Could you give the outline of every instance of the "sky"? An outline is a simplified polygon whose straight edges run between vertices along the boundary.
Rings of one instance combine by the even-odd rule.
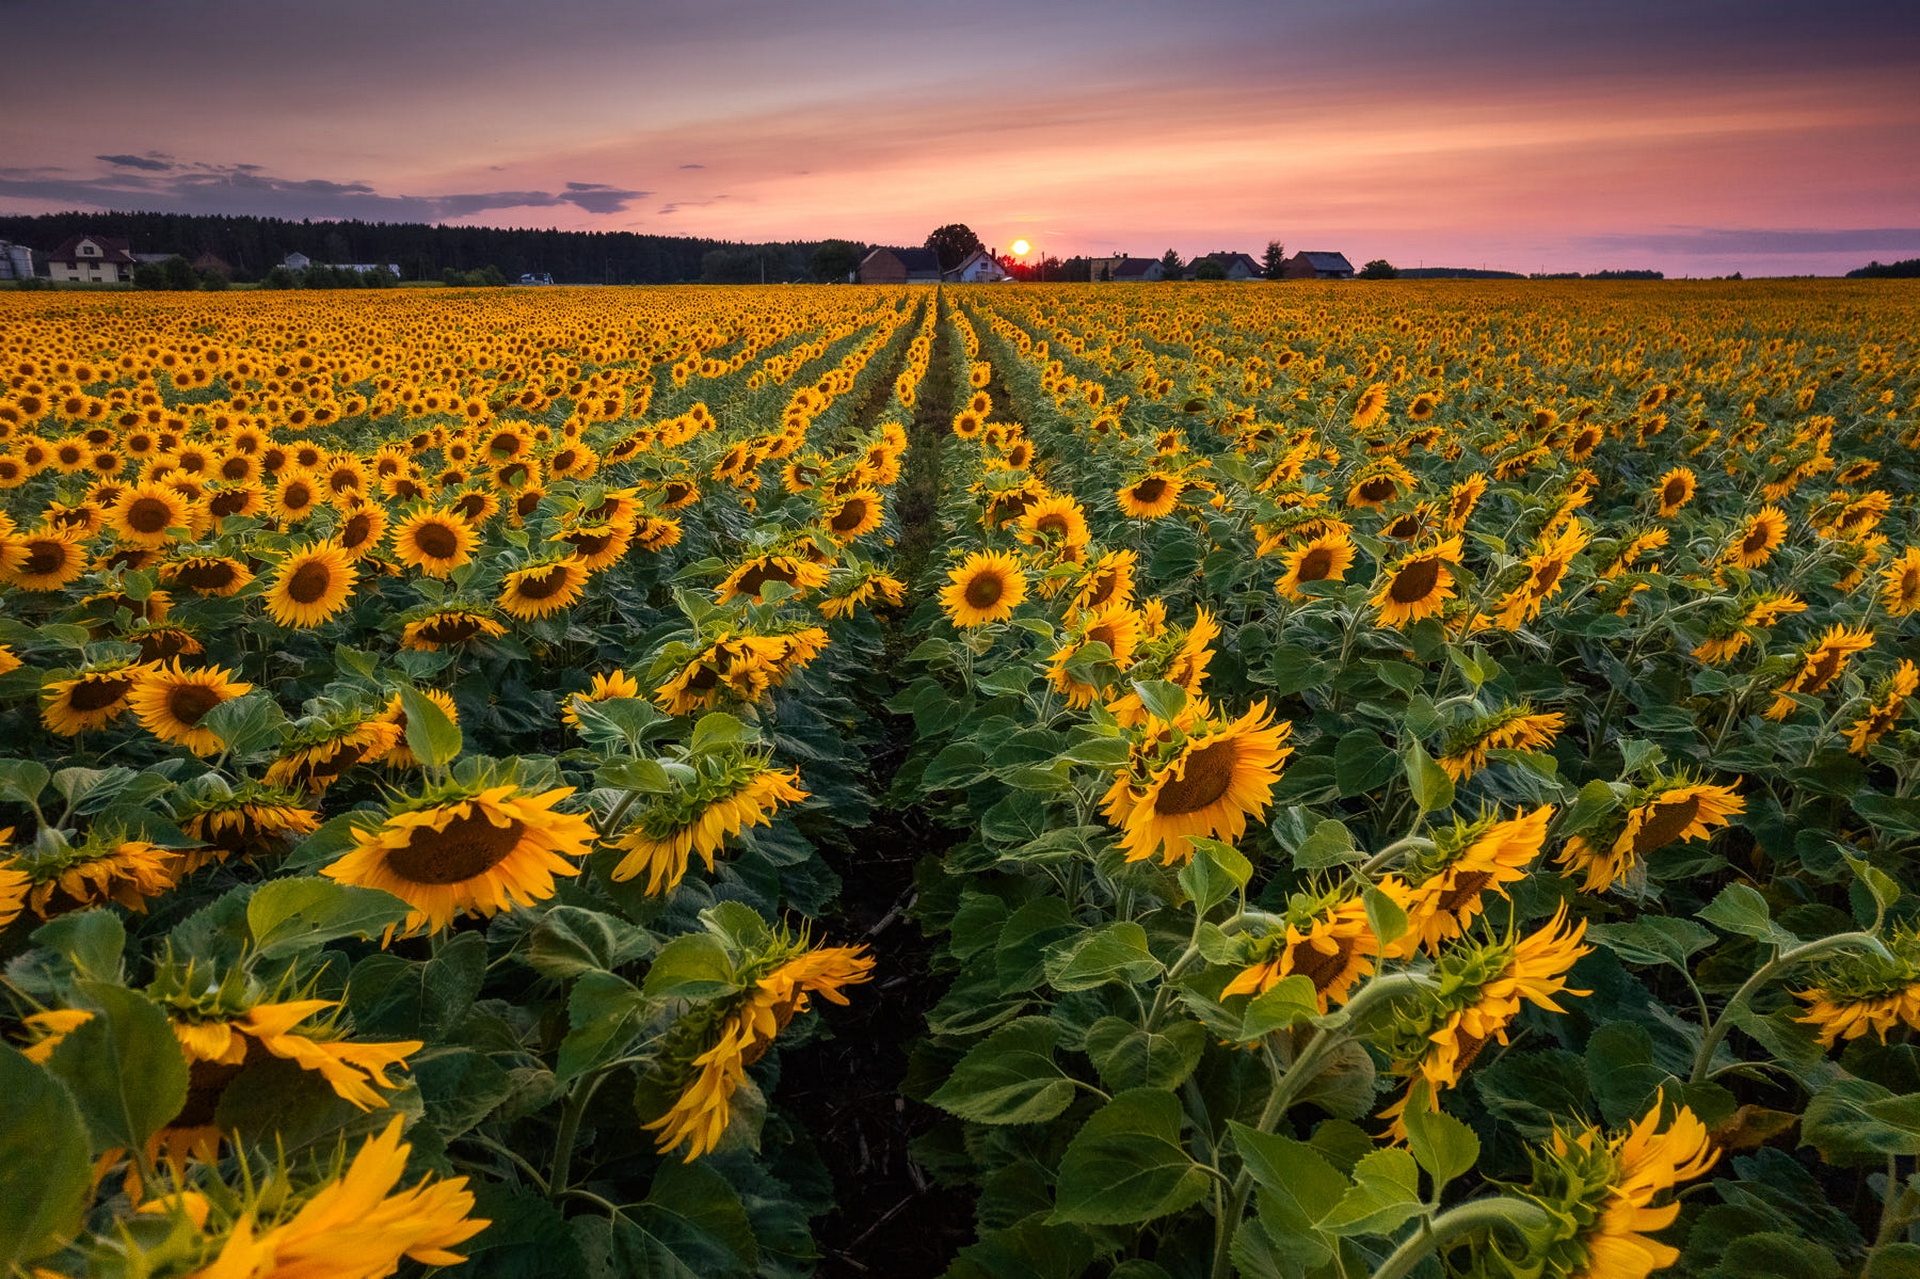
[[[1906,0],[1208,0],[612,0],[58,0],[0,0],[10,58],[0,85],[0,213],[127,209],[638,231],[751,240],[839,238],[916,245],[937,225],[963,221],[995,248],[1023,237],[1046,255],[1262,250],[1268,241],[1398,264],[1555,271],[1653,267],[1672,275],[1837,274],[1868,261],[1920,257],[1920,2]]]

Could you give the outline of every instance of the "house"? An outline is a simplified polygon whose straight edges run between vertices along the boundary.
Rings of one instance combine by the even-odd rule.
[[[26,246],[0,240],[0,279],[25,279],[34,276],[33,251]]]
[[[48,255],[49,277],[56,281],[129,282],[139,261],[131,251],[126,240],[102,236],[82,235],[70,238]]]
[[[977,248],[953,269],[943,273],[943,277],[947,282],[962,283],[1002,282],[1013,279],[989,249]]]
[[[1201,263],[1209,260],[1219,263],[1225,274],[1224,279],[1231,281],[1245,281],[1263,279],[1263,267],[1247,254],[1235,252],[1216,252],[1195,258],[1186,272],[1186,279],[1196,278],[1197,269]]]
[[[555,282],[549,272],[532,272],[523,274],[519,277],[518,284],[525,286],[552,286]]]
[[[292,271],[303,271],[315,265],[335,270],[344,270],[364,274],[383,270],[398,278],[402,274],[398,264],[359,263],[316,263],[307,255],[297,252],[287,254],[281,265]]]
[[[234,273],[230,264],[216,254],[206,251],[193,260],[192,265],[196,273],[203,274],[210,271],[230,279]]]
[[[1160,281],[1165,280],[1165,270],[1162,261],[1156,258],[1140,258],[1123,257],[1113,260],[1110,270],[1110,280],[1117,282],[1137,282]],[[1096,270],[1094,278],[1099,278]]]
[[[293,271],[302,271],[312,265],[312,259],[306,255],[297,251],[287,254],[281,265]]]
[[[1301,251],[1283,261],[1282,278],[1289,280],[1305,279],[1346,280],[1355,278],[1355,268],[1341,253]]]
[[[934,250],[878,247],[872,250],[861,260],[858,269],[859,282],[865,284],[897,284],[940,283],[942,275],[938,257]]]

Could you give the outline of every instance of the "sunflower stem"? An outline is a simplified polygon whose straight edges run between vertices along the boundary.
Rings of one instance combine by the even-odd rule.
[[[607,1071],[601,1071],[579,1084],[567,1099],[560,1119],[551,1166],[549,1198],[557,1198],[567,1193],[573,1152],[584,1111],[601,1084],[607,1076]]]
[[[1755,972],[1736,992],[1705,1032],[1687,1081],[1693,1085],[1708,1079],[1714,1054],[1730,1029],[1733,1015],[1770,980],[1792,966],[1831,951],[1853,945],[1880,946],[1879,939],[1869,932],[1851,932],[1817,939],[1782,952]]]
[[[1503,1225],[1522,1237],[1549,1224],[1548,1213],[1537,1204],[1511,1196],[1500,1196],[1464,1203],[1422,1223],[1415,1234],[1400,1244],[1374,1272],[1372,1279],[1404,1279],[1429,1255],[1461,1238],[1479,1231]]]

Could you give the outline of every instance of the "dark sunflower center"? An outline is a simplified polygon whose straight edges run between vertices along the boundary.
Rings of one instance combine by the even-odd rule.
[[[1180,777],[1168,781],[1161,787],[1154,804],[1154,811],[1160,816],[1180,816],[1204,810],[1225,796],[1231,786],[1239,759],[1237,739],[1227,738],[1206,745],[1188,755]]]
[[[1327,547],[1314,547],[1307,551],[1300,561],[1297,573],[1298,580],[1305,582],[1321,581],[1327,579],[1332,571],[1334,560],[1333,552]]]
[[[831,528],[836,532],[845,533],[861,526],[867,518],[868,504],[865,499],[857,499],[848,500],[830,521]]]
[[[1056,513],[1049,513],[1039,518],[1036,522],[1036,530],[1043,535],[1052,535],[1065,536],[1069,530],[1069,522],[1064,514]]]
[[[1770,531],[1766,523],[1756,523],[1740,544],[1742,551],[1751,554],[1765,549],[1770,541]]]
[[[984,610],[997,604],[1005,593],[1005,584],[998,572],[986,571],[975,575],[966,584],[963,596],[967,604],[975,609]]]
[[[1317,994],[1326,991],[1347,968],[1355,947],[1356,937],[1341,937],[1336,939],[1336,947],[1333,953],[1327,954],[1310,945],[1303,943],[1295,945],[1293,971],[1310,979]]]
[[[169,691],[167,702],[169,715],[178,722],[190,726],[196,725],[205,715],[224,700],[218,691],[205,685],[194,683],[177,685]]]
[[[210,513],[220,517],[236,514],[244,510],[248,503],[248,494],[243,491],[230,491],[214,495],[209,504]]]
[[[1687,494],[1684,480],[1676,478],[1668,482],[1663,491],[1663,502],[1669,506],[1676,506],[1685,500]]]
[[[1394,603],[1409,604],[1425,600],[1435,591],[1441,567],[1439,559],[1435,557],[1426,557],[1407,564],[1396,574],[1389,588],[1389,597]]]
[[[1391,499],[1397,494],[1397,486],[1390,477],[1377,477],[1362,483],[1357,490],[1357,494],[1363,501],[1374,502],[1383,502]]]
[[[611,531],[602,532],[576,532],[568,534],[565,540],[583,555],[591,557],[600,554],[613,544],[616,535]]]
[[[165,501],[150,497],[141,497],[129,504],[124,517],[128,526],[138,533],[151,534],[162,532],[171,525],[172,509]]]
[[[368,540],[372,534],[373,522],[372,517],[364,511],[355,514],[349,518],[343,526],[340,539],[343,546],[350,548],[356,548]]]
[[[439,831],[425,826],[414,828],[406,847],[387,853],[387,866],[403,879],[417,884],[442,885],[458,883],[484,873],[511,854],[525,830],[524,822],[510,819],[505,827],[494,825],[483,812],[473,811],[451,819]]]
[[[216,591],[230,585],[236,575],[236,566],[224,561],[215,561],[200,563],[191,563],[181,568],[175,575],[174,581],[187,588],[198,591]]]
[[[1136,502],[1146,505],[1157,504],[1166,494],[1168,487],[1167,481],[1157,477],[1143,480],[1134,486],[1133,495]]]
[[[687,500],[692,494],[692,489],[687,484],[675,482],[667,485],[663,491],[669,504],[678,504]]]
[[[86,677],[73,687],[68,697],[69,705],[77,711],[88,712],[102,710],[117,704],[125,697],[133,682],[131,678],[122,676]]]
[[[416,529],[414,535],[416,544],[427,557],[434,559],[448,559],[453,557],[459,549],[459,540],[455,532],[444,523],[426,523]]]
[[[466,617],[448,617],[431,620],[422,626],[419,634],[434,643],[456,643],[473,637],[481,629],[477,619]]]
[[[762,562],[745,571],[736,582],[735,588],[740,594],[757,596],[767,581],[778,581],[791,585],[797,580],[797,573],[792,569],[776,563]]]
[[[300,566],[290,578],[287,585],[287,594],[296,602],[303,605],[315,603],[326,596],[333,583],[333,575],[327,564],[317,561],[308,561]]]
[[[1411,540],[1418,532],[1420,527],[1419,517],[1411,514],[1399,518],[1385,529],[1386,536],[1401,541]]]
[[[1086,603],[1088,607],[1096,608],[1108,602],[1116,593],[1119,583],[1117,574],[1107,573],[1098,576],[1092,591],[1087,598]]]
[[[1903,601],[1920,595],[1920,569],[1910,568],[1904,571],[1900,579],[1899,588]]]
[[[1809,663],[1811,678],[1805,692],[1815,692],[1821,690],[1838,672],[1844,660],[1844,653],[1838,649],[1822,649],[1813,656]]]
[[[1673,842],[1694,822],[1699,810],[1699,796],[1689,795],[1683,798],[1669,801],[1657,801],[1635,835],[1632,850],[1636,856],[1643,856]]]
[[[1437,910],[1444,913],[1452,913],[1475,901],[1492,880],[1491,873],[1486,871],[1474,871],[1459,875],[1451,889],[1440,895],[1436,901]]]
[[[543,572],[531,574],[520,579],[516,587],[516,593],[524,599],[543,600],[560,594],[570,581],[570,573],[565,565],[555,565]]]
[[[234,457],[226,460],[219,469],[223,478],[233,481],[246,480],[251,473],[251,464],[245,457]]]
[[[30,543],[27,557],[23,567],[25,574],[31,576],[41,576],[55,573],[64,568],[68,561],[67,544],[53,539],[39,539]]]
[[[1533,592],[1537,595],[1544,595],[1553,588],[1564,570],[1564,565],[1558,561],[1551,561],[1536,570],[1532,586]]]

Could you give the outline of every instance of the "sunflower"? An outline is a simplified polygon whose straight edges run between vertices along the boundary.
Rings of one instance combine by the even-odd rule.
[[[626,854],[610,874],[615,881],[626,881],[646,872],[648,894],[656,897],[671,892],[685,875],[691,854],[698,853],[711,873],[724,842],[747,827],[769,825],[777,807],[806,800],[797,770],[775,771],[763,760],[746,759],[733,762],[717,777],[702,775],[688,787],[672,795],[656,797],[640,811],[634,824],[611,845]]]
[[[576,556],[570,552],[561,556],[551,556],[506,574],[497,603],[501,610],[521,621],[533,621],[559,612],[576,602],[584,591],[589,574]]]
[[[1411,953],[1403,943],[1383,948],[1368,921],[1362,896],[1341,888],[1319,898],[1296,893],[1285,912],[1285,928],[1251,942],[1243,959],[1245,966],[1221,991],[1220,1000],[1242,994],[1259,996],[1290,975],[1303,975],[1311,981],[1320,1013],[1347,1002],[1356,983],[1375,972],[1375,961],[1382,956],[1404,958]],[[1380,886],[1392,896],[1397,887],[1390,880]]]
[[[488,916],[548,899],[554,894],[554,877],[579,874],[574,860],[586,854],[595,836],[586,818],[554,812],[554,806],[574,793],[569,786],[534,795],[509,784],[485,788],[453,787],[390,805],[379,827],[354,831],[355,847],[320,873],[340,883],[381,889],[405,900],[412,909],[398,931],[403,935],[445,931],[461,914]]]
[[[1356,473],[1344,500],[1349,507],[1364,508],[1378,511],[1412,491],[1415,486],[1415,478],[1401,464],[1389,457],[1369,464]]]
[[[284,790],[323,794],[340,776],[359,763],[375,761],[389,754],[401,737],[403,732],[396,724],[375,718],[350,717],[334,722],[324,721],[297,734],[281,756],[268,767],[264,779],[267,785]]]
[[[1573,558],[1585,548],[1590,538],[1578,522],[1572,522],[1556,534],[1547,536],[1538,541],[1523,562],[1528,576],[1505,595],[1498,604],[1497,622],[1504,630],[1514,630],[1538,616],[1544,603],[1561,590],[1565,573]]]
[[[1016,524],[1016,534],[1024,542],[1031,545],[1057,543],[1069,546],[1084,546],[1090,541],[1091,535],[1086,518],[1078,503],[1071,496],[1057,495],[1034,503],[1023,512]]]
[[[685,715],[716,707],[728,699],[755,702],[771,688],[784,684],[792,673],[810,663],[825,648],[829,638],[823,628],[812,627],[771,634],[723,632],[686,658],[681,667],[654,691],[654,702],[670,714]]]
[[[281,562],[265,597],[267,613],[278,625],[291,628],[316,626],[344,609],[359,575],[348,553],[333,543],[310,543],[295,548]]]
[[[562,721],[572,727],[579,728],[578,706],[588,704],[621,698],[635,698],[641,696],[641,687],[638,681],[624,671],[617,668],[610,673],[597,673],[593,675],[589,690],[563,698]]]
[[[1788,528],[1788,518],[1784,511],[1774,505],[1766,505],[1745,523],[1728,553],[1729,558],[1740,567],[1750,569],[1763,566],[1785,540]]]
[[[769,582],[781,582],[793,588],[796,593],[804,593],[824,585],[829,578],[829,568],[797,555],[770,554],[755,557],[740,564],[716,588],[717,603],[725,604],[737,598],[747,598],[756,603],[761,602],[762,589]]]
[[[876,603],[896,608],[903,603],[905,596],[905,584],[890,575],[872,568],[864,568],[857,571],[849,587],[835,588],[837,593],[820,600],[818,607],[824,618],[841,618],[849,616],[860,606],[874,607]]]
[[[129,698],[147,669],[144,665],[127,661],[96,664],[73,676],[49,681],[41,689],[43,722],[50,731],[62,736],[74,736],[81,732],[101,727],[117,718],[129,708]]]
[[[1086,571],[1072,601],[1073,611],[1088,611],[1112,604],[1126,605],[1131,603],[1134,595],[1134,579],[1138,558],[1132,549],[1105,552]]]
[[[1533,1178],[1521,1194],[1545,1210],[1546,1232],[1529,1235],[1535,1266],[1545,1266],[1545,1273],[1592,1279],[1641,1279],[1678,1261],[1680,1250],[1647,1237],[1673,1225],[1681,1209],[1677,1200],[1655,1207],[1653,1202],[1680,1183],[1703,1175],[1720,1156],[1705,1124],[1688,1107],[1680,1106],[1664,1131],[1659,1130],[1665,1099],[1657,1096],[1651,1109],[1625,1133],[1611,1138],[1586,1124],[1571,1132],[1556,1127],[1547,1148],[1529,1150]]]
[[[168,561],[159,570],[161,580],[169,586],[187,589],[203,597],[230,597],[246,587],[255,576],[241,561],[229,556],[194,555]]]
[[[1017,560],[1007,553],[995,551],[977,551],[968,555],[961,565],[948,573],[951,584],[941,590],[941,604],[955,625],[964,628],[972,628],[1009,619],[1025,597],[1026,579]]]
[[[883,506],[877,491],[870,487],[862,487],[837,499],[834,503],[822,510],[822,522],[828,533],[836,542],[846,544],[878,528],[883,519]]]
[[[1870,1032],[1885,1044],[1889,1030],[1920,1028],[1920,937],[1897,924],[1884,939],[1884,952],[1862,951],[1826,957],[1815,965],[1812,988],[1790,992],[1809,1005],[1799,1022],[1817,1027],[1823,1047],[1863,1037]]]
[[[256,1003],[243,1011],[219,1006],[218,985],[212,1000],[201,992],[187,989],[178,971],[163,972],[149,992],[168,1009],[173,1030],[189,1066],[190,1082],[187,1111],[173,1120],[174,1128],[211,1127],[213,1110],[226,1083],[244,1066],[271,1054],[321,1076],[338,1096],[363,1111],[387,1106],[388,1102],[374,1087],[392,1089],[400,1086],[385,1073],[425,1047],[423,1041],[355,1042],[337,1038],[337,1015],[323,1024],[299,1027],[324,1012],[341,1007],[337,1001],[314,999]],[[205,1117],[187,1112],[203,1109]]]
[[[127,839],[118,831],[96,825],[79,844],[36,851],[32,857],[14,856],[9,869],[26,875],[31,883],[25,892],[25,905],[42,919],[113,902],[135,912],[144,912],[148,901],[174,889],[183,870],[179,852],[144,841]]]
[[[1462,541],[1456,534],[1427,549],[1408,552],[1386,570],[1383,583],[1369,601],[1378,611],[1378,623],[1383,626],[1396,626],[1438,614],[1446,601],[1454,597],[1454,578],[1447,565],[1457,565],[1462,553]]]
[[[1531,751],[1550,746],[1567,724],[1564,715],[1558,712],[1534,713],[1530,702],[1522,702],[1473,719],[1456,727],[1447,734],[1437,761],[1456,784],[1465,782],[1486,766],[1488,750],[1503,749]]]
[[[396,769],[416,769],[422,767],[422,763],[409,746],[406,737],[408,721],[401,695],[395,692],[376,721],[394,725],[399,730],[392,747],[383,756],[369,757],[368,762],[379,762]],[[452,724],[458,726],[459,712],[452,696],[443,690],[422,687],[417,690],[438,708]]]
[[[1090,643],[1106,644],[1110,654],[1106,663],[1123,672],[1131,665],[1140,635],[1140,620],[1129,606],[1110,605],[1080,615],[1067,642],[1049,658],[1048,679],[1076,710],[1088,707],[1100,694],[1100,688],[1077,679],[1070,668]]]
[[[269,507],[275,516],[287,524],[304,521],[320,508],[327,494],[323,482],[309,471],[298,467],[290,466],[279,474]]]
[[[6,644],[0,644],[0,675],[4,675],[22,667],[25,663]]]
[[[1548,804],[1506,820],[1486,816],[1472,823],[1455,822],[1450,829],[1435,832],[1433,851],[1410,861],[1403,870],[1407,886],[1399,896],[1409,919],[1410,934],[1432,954],[1438,955],[1442,943],[1463,935],[1482,908],[1482,896],[1488,889],[1507,897],[1505,885],[1527,878],[1528,869],[1543,849],[1553,809]]]
[[[1765,713],[1767,719],[1785,720],[1798,708],[1792,695],[1811,696],[1821,693],[1843,672],[1853,654],[1871,649],[1874,639],[1872,631],[1864,627],[1856,628],[1836,624],[1825,632],[1815,646],[1805,654],[1801,665],[1776,691],[1774,702]]]
[[[1855,722],[1847,733],[1850,754],[1864,757],[1872,745],[1896,726],[1906,707],[1906,702],[1920,687],[1920,670],[1912,661],[1903,659],[1892,674],[1880,683],[1865,717]]]
[[[478,543],[478,536],[464,518],[447,510],[428,507],[414,513],[401,521],[393,531],[394,552],[402,563],[434,578],[446,578],[455,569],[471,561],[473,550]]]
[[[1617,829],[1610,825],[1602,832],[1573,836],[1555,859],[1568,877],[1584,873],[1583,892],[1601,892],[1640,867],[1650,854],[1671,844],[1708,836],[1714,828],[1727,825],[1728,819],[1745,811],[1745,802],[1731,787],[1692,782],[1682,776],[1663,781],[1637,795]]]
[[[1389,389],[1385,383],[1374,383],[1366,388],[1355,402],[1351,424],[1355,430],[1363,432],[1373,429],[1384,419],[1388,404]]]
[[[1920,546],[1910,546],[1898,557],[1879,570],[1884,584],[1881,596],[1882,604],[1892,616],[1903,617],[1920,611]]]
[[[1130,518],[1155,520],[1165,517],[1175,509],[1180,499],[1181,486],[1176,479],[1158,471],[1152,471],[1117,490],[1116,494],[1121,510]]]
[[[188,874],[213,861],[224,862],[235,855],[247,860],[281,857],[300,839],[319,828],[320,812],[302,805],[293,796],[255,782],[241,782],[237,788],[199,794],[185,802],[176,812],[181,830],[200,846],[185,853],[183,871]]]
[[[506,633],[506,628],[486,613],[470,608],[447,607],[435,609],[404,624],[400,646],[405,650],[435,651],[477,639],[497,637]]]
[[[1159,855],[1166,866],[1191,859],[1193,835],[1236,841],[1245,831],[1248,817],[1265,810],[1291,749],[1283,745],[1292,730],[1290,722],[1273,723],[1265,702],[1256,702],[1239,721],[1199,721],[1171,742],[1149,722],[1145,736],[1102,800],[1108,822],[1121,830],[1121,844],[1128,862]]]
[[[1668,518],[1676,514],[1692,500],[1697,488],[1697,477],[1691,469],[1684,467],[1675,467],[1664,474],[1656,486],[1654,495],[1658,506],[1657,515],[1661,518]]]
[[[171,541],[170,529],[191,529],[192,519],[186,499],[168,485],[155,483],[144,483],[126,489],[108,515],[108,523],[120,540],[136,546],[158,547]]]
[[[145,669],[126,699],[142,726],[160,740],[184,746],[195,755],[204,757],[218,754],[226,745],[212,730],[199,726],[208,712],[226,701],[250,693],[254,685],[231,681],[232,671],[209,668],[184,670],[177,661],[169,665],[157,665]]]
[[[388,526],[388,516],[385,508],[375,502],[363,501],[350,506],[332,540],[357,561],[376,552],[385,539]]]
[[[731,1100],[751,1064],[760,1058],[795,1015],[808,1011],[812,993],[844,1006],[848,1001],[841,988],[870,980],[873,961],[862,953],[865,947],[823,947],[789,954],[757,980],[721,1023],[711,1045],[692,1059],[678,1090],[678,1097],[664,1114],[642,1126],[657,1133],[656,1146],[663,1153],[684,1145],[689,1163],[716,1148],[731,1121]]]
[[[1304,584],[1324,581],[1343,582],[1345,571],[1355,563],[1357,550],[1346,529],[1340,525],[1285,552],[1282,557],[1284,571],[1275,584],[1275,590],[1286,599],[1299,600],[1310,598],[1301,588]]]
[[[83,547],[84,535],[75,530],[47,528],[34,533],[3,540],[11,552],[0,556],[0,580],[29,592],[50,592],[59,590],[80,577],[87,567],[87,556]]]
[[[1618,540],[1604,560],[1599,572],[1602,579],[1609,580],[1636,569],[1641,558],[1668,545],[1671,537],[1669,530],[1660,528],[1646,531]],[[1642,571],[1657,571],[1657,564]]]

